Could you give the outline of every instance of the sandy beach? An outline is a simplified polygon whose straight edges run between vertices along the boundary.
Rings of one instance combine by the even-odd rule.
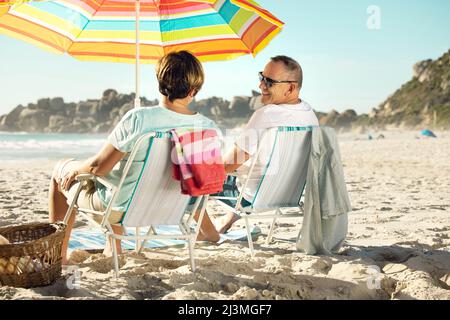
[[[307,256],[295,250],[295,240],[301,226],[301,220],[278,223],[273,244],[264,244],[270,221],[263,221],[258,224],[262,231],[255,244],[256,256],[252,259],[246,242],[226,242],[219,245],[200,244],[197,248],[197,273],[190,272],[187,249],[178,247],[144,251],[141,255],[128,253],[121,257],[120,279],[114,279],[111,258],[98,254],[75,252],[71,258],[81,272],[80,289],[69,289],[66,284],[67,272],[51,286],[31,289],[0,287],[0,299],[263,299],[450,299],[450,132],[436,132],[438,139],[418,139],[418,132],[385,131],[373,133],[374,140],[368,140],[366,135],[351,133],[340,135],[341,150],[348,189],[353,207],[349,217],[349,230],[347,241],[337,256]],[[0,226],[47,220],[48,185],[52,168],[56,161],[38,160],[0,163]],[[219,206],[211,204],[208,209],[214,216],[225,213]],[[76,227],[85,226],[85,221],[78,220]],[[233,228],[243,228],[243,224],[239,222]],[[385,139],[375,139],[382,133]]]

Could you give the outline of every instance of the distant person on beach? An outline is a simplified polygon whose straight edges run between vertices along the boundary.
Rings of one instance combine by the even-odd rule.
[[[77,161],[73,159],[66,159],[57,163],[52,174],[49,191],[49,217],[51,222],[62,221],[75,194],[78,182],[74,181],[78,174],[88,173],[104,177],[111,182],[116,185],[121,177],[128,154],[140,136],[151,131],[167,131],[181,126],[186,127],[217,128],[216,124],[211,120],[198,113],[190,111],[188,107],[204,83],[204,73],[201,63],[193,55],[186,51],[171,53],[160,59],[156,68],[159,87],[162,98],[160,105],[148,108],[136,108],[127,112],[108,137],[106,142],[98,154],[84,161]],[[116,223],[120,222],[126,207],[131,197],[134,186],[139,176],[149,144],[147,143],[137,155],[113,206],[113,211],[110,217],[110,223]],[[111,197],[111,191],[102,185],[93,183],[83,189],[78,199],[78,206],[102,212]],[[218,242],[219,236],[209,218],[205,216],[201,229],[201,234],[212,234],[211,238],[200,236],[202,240]],[[67,230],[62,249],[62,263],[66,265],[68,244],[75,217],[74,211],[68,222]],[[115,233],[122,234],[122,227],[118,226],[113,226]],[[110,255],[111,249],[108,243],[104,253]],[[121,253],[120,241],[116,241],[116,247]],[[94,218],[101,222],[103,216]]]
[[[303,81],[303,72],[299,63],[290,57],[284,56],[275,56],[268,62],[263,71],[259,73],[260,88],[262,96],[261,101],[264,106],[255,112],[236,141],[234,147],[225,157],[225,168],[228,174],[236,171],[237,178],[233,176],[228,176],[223,192],[219,195],[237,197],[242,183],[247,174],[250,167],[250,159],[256,152],[263,133],[267,128],[281,126],[295,126],[302,127],[319,125],[317,117],[309,104],[300,98],[300,92]],[[263,175],[264,169],[263,164],[256,164],[253,174],[245,190],[242,205],[247,207],[254,198],[260,179]],[[215,223],[216,229],[219,233],[225,233],[235,221],[241,218],[237,214],[230,212]],[[234,207],[236,203],[230,200],[220,200]],[[264,145],[262,152],[271,151],[265,149],[273,147]]]

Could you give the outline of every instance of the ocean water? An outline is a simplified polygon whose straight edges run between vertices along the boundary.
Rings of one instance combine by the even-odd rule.
[[[0,161],[27,160],[41,160],[48,159],[53,160],[68,157],[72,158],[83,159],[92,156],[97,153],[106,141],[107,134],[46,134],[12,133],[0,132]]]
[[[99,151],[106,141],[107,134],[60,134],[28,133],[20,133],[0,132],[0,161],[11,161],[18,160],[22,161],[31,160],[57,160],[63,158],[74,158],[82,160],[94,155]],[[239,128],[228,130],[222,130],[223,138],[223,150],[228,150],[233,146],[234,142],[242,129]],[[339,135],[339,141],[343,142],[357,140],[367,140],[367,136],[361,135],[356,136],[353,134],[347,135]]]

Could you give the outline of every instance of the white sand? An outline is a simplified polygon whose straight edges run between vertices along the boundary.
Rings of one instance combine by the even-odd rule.
[[[450,133],[437,132],[439,139],[415,139],[416,132],[383,132],[385,139],[368,141],[364,135],[346,134],[341,136],[341,147],[347,183],[354,210],[349,217],[349,235],[340,255],[332,256],[307,256],[295,251],[294,243],[302,221],[282,222],[276,230],[274,243],[266,246],[265,241],[269,221],[260,223],[262,234],[256,242],[256,258],[251,258],[246,243],[232,242],[217,245],[200,245],[197,251],[198,270],[195,274],[190,271],[187,250],[183,248],[170,248],[163,250],[147,250],[141,255],[129,253],[122,257],[121,278],[117,280],[113,277],[111,259],[99,254],[75,253],[72,257],[82,273],[80,289],[69,289],[67,285],[68,274],[51,286],[31,289],[0,287],[0,299],[264,299],[450,299]],[[54,161],[18,163],[9,162],[0,164],[0,227],[11,224],[47,220],[48,182]],[[219,207],[211,206],[211,212],[215,214],[223,213]],[[79,221],[77,225],[82,226],[85,222]],[[243,228],[239,222],[235,228]],[[374,139],[380,133],[373,133]]]

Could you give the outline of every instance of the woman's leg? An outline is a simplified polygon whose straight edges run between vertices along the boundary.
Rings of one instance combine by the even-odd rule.
[[[200,231],[197,238],[197,241],[208,241],[216,243],[220,240],[220,236],[210,218],[206,210],[205,211],[200,227]],[[195,215],[194,216],[194,220],[198,222],[199,217],[200,213],[200,210],[197,210]]]
[[[49,219],[51,223],[56,222],[63,221],[69,206],[67,202],[68,196],[73,198],[72,192],[67,193],[62,191],[59,182],[60,179],[71,167],[79,165],[80,163],[71,159],[62,160],[57,163],[53,171],[49,189]],[[82,191],[79,199],[78,204],[84,207],[89,207],[94,210],[102,211],[104,209],[99,200],[91,201],[93,196],[91,193],[95,191],[93,189],[89,191]],[[74,209],[67,223],[65,236],[63,240],[62,249],[62,264],[67,264],[67,251],[71,233],[74,223],[76,214],[76,210]],[[121,226],[113,225],[112,228],[114,233],[117,234],[122,235],[123,231]],[[110,255],[111,253],[111,246],[108,241],[103,254]],[[116,247],[119,254],[122,253],[120,240],[116,240]],[[76,186],[72,186],[71,189],[76,188]]]
[[[220,236],[210,218],[205,207],[205,210],[201,224],[199,228],[199,232],[197,236],[197,241],[204,241],[217,242],[220,240]],[[198,223],[199,218],[201,209],[197,209],[194,215],[194,220]],[[191,197],[189,204],[188,206],[192,206],[198,201],[198,197]],[[199,208],[201,208],[203,204],[204,199],[200,200]],[[191,211],[193,208],[191,207]]]
[[[112,251],[111,242],[107,240],[106,244],[103,254],[107,256],[111,256],[112,255]],[[118,235],[124,235],[122,226],[116,225],[111,225],[113,232]],[[119,240],[115,240],[116,250],[117,248],[117,253],[120,254],[122,253],[121,241]]]
[[[227,212],[225,215],[215,220],[215,227],[219,234],[223,234],[227,232],[236,221],[240,219],[239,215],[233,212]],[[222,192],[217,194],[217,196],[238,198],[240,192],[237,187],[236,176],[227,176],[226,182],[224,183]],[[231,208],[235,208],[237,201],[229,199],[222,199],[218,200],[221,201]]]
[[[67,211],[69,207],[67,203],[67,199],[66,195],[62,192],[59,186],[60,173],[62,168],[67,162],[67,160],[60,160],[56,165],[53,171],[50,183],[49,190],[49,219],[50,223],[59,222],[64,220]],[[71,215],[67,225],[65,235],[62,246],[62,264],[67,264],[67,252],[68,244],[75,217],[75,209]]]
[[[233,212],[228,212],[223,216],[216,220],[215,226],[220,234],[225,234],[231,227],[234,223],[235,222],[241,218],[239,215]]]
[[[89,207],[95,211],[104,212],[106,209],[99,197],[98,193],[96,191],[94,184],[93,184],[88,187],[88,196],[85,197],[86,201],[82,204],[85,207]],[[123,218],[123,212],[112,211],[109,217],[109,222],[111,226],[113,233],[117,235],[123,235],[124,233],[123,227],[120,224]],[[107,240],[103,254],[107,256],[112,256],[112,251],[111,242]],[[121,241],[119,240],[115,240],[116,247],[118,254],[122,254]],[[100,225],[104,217],[99,215],[95,215],[94,220]]]

